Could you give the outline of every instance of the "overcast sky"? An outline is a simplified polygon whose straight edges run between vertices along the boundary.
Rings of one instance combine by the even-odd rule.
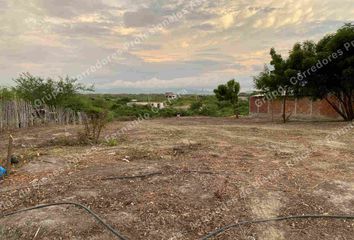
[[[29,72],[35,75],[52,77],[69,75],[75,77],[91,68],[81,81],[85,83],[94,83],[97,91],[122,92],[160,92],[179,89],[191,89],[201,92],[207,92],[218,84],[234,78],[240,81],[243,91],[252,89],[252,77],[258,74],[269,60],[269,48],[274,47],[285,55],[295,42],[306,40],[317,40],[325,34],[333,32],[345,23],[354,21],[354,0],[202,0],[196,1],[194,7],[189,4],[194,0],[0,0],[0,73],[1,85],[12,85],[12,79],[17,77],[21,72]],[[98,69],[91,67],[116,52],[111,61]],[[171,19],[163,28],[158,24]],[[176,14],[180,16],[171,20]]]

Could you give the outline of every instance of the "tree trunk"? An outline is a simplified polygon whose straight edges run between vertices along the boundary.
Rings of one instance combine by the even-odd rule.
[[[341,108],[335,103],[331,102],[328,98],[327,96],[325,99],[331,107],[346,121],[353,121],[354,119],[353,92],[353,90],[349,90],[348,92],[343,91],[343,92],[335,94],[334,95],[340,104]]]
[[[354,109],[353,102],[354,98],[353,100],[352,90],[351,89],[347,95],[347,102],[349,103],[347,103],[349,111],[348,110],[348,115],[350,119],[349,119],[350,121],[354,120]]]
[[[239,110],[238,112],[239,107],[239,103],[237,102],[238,103],[234,104],[234,113],[236,117],[236,119],[239,119]]]
[[[287,94],[287,91],[285,91],[285,94],[283,98],[283,114],[282,112],[283,123],[286,123],[287,122],[286,109]]]
[[[338,114],[346,121],[352,121],[354,118],[354,116],[347,115],[348,113],[346,109],[345,103],[341,101],[343,100],[341,99],[337,99],[340,100],[340,104],[341,104],[343,109],[345,109],[346,110],[341,110],[337,105],[329,100],[327,96],[325,99]]]

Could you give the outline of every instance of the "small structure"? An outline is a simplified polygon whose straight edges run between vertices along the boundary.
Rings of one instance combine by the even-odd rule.
[[[246,93],[243,92],[239,93],[238,97],[239,95],[239,99],[244,100],[248,100],[249,95]]]
[[[133,101],[126,104],[129,106],[148,106],[154,108],[160,109],[164,109],[165,107],[164,103],[162,102],[141,102]]]
[[[166,91],[165,96],[168,100],[173,100],[178,98],[177,94],[175,94],[172,92],[167,92]]]

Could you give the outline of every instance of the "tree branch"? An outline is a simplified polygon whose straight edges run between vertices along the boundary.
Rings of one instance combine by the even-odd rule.
[[[329,97],[325,97],[325,99],[332,107],[340,116],[344,118],[344,120],[348,120],[346,115],[333,103],[327,98]]]

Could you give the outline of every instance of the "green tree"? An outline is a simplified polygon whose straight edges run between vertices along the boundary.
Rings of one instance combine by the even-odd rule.
[[[225,84],[219,85],[214,91],[214,92],[216,96],[219,101],[228,101],[232,104],[234,109],[234,113],[236,116],[236,118],[239,118],[239,113],[238,106],[239,100],[238,95],[240,91],[240,84],[233,79],[231,80]]]
[[[54,107],[58,106],[62,106],[65,100],[83,91],[93,91],[92,87],[88,88],[81,84],[77,83],[77,80],[68,77],[64,78],[59,78],[58,82],[50,78],[46,79],[39,77],[34,76],[29,73],[22,73],[18,78],[14,80],[17,85],[14,88],[18,96],[23,99],[30,102],[33,106],[37,108],[46,105]]]
[[[319,67],[315,73],[308,79],[306,87],[313,98],[318,99],[325,99],[332,107],[344,120],[349,121],[354,120],[354,105],[353,107],[354,95],[354,28],[354,24],[346,24],[335,33],[324,37],[318,43],[316,49],[317,58]]]
[[[306,41],[303,43],[296,43],[291,51],[290,50],[288,61],[287,59],[287,64],[286,77],[290,80],[289,84],[291,85],[293,96],[298,98],[309,95],[308,88],[306,88],[308,81],[312,74],[311,69],[316,63],[317,59],[316,48],[316,43],[310,41]]]
[[[272,60],[270,64],[272,71],[267,68],[256,77],[254,79],[255,86],[265,92],[271,92],[277,89],[283,91],[283,118],[285,123],[287,118],[285,114],[286,98],[289,93],[295,97],[309,96],[315,99],[325,99],[344,120],[349,121],[354,120],[354,108],[353,104],[354,100],[354,24],[346,24],[335,33],[325,36],[317,44],[308,40],[301,44],[297,42],[290,52],[288,59],[284,60],[272,48],[271,53]]]
[[[270,68],[265,67],[264,71],[259,74],[259,76],[255,77],[254,80],[255,87],[260,90],[266,94],[267,98],[272,99],[281,97],[283,101],[283,105],[282,116],[284,124],[288,120],[289,116],[287,116],[286,111],[286,103],[287,99],[292,92],[293,94],[293,87],[291,83],[290,85],[290,80],[289,76],[291,73],[288,68],[288,61],[283,59],[283,58],[280,54],[279,55],[273,47],[270,52],[271,57]]]

